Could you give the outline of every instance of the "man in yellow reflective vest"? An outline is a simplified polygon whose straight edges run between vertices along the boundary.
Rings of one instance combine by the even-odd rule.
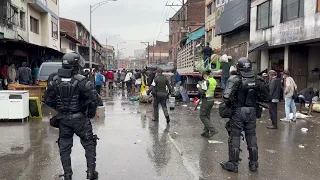
[[[200,118],[202,122],[204,125],[204,130],[201,136],[208,138],[212,137],[213,136],[218,133],[218,132],[213,125],[211,119],[210,121],[210,116],[212,108],[214,104],[214,94],[216,86],[216,80],[212,77],[210,75],[211,71],[209,70],[203,73],[203,75],[204,81],[200,84],[202,85],[198,85],[199,91],[202,99],[202,103],[200,107]]]

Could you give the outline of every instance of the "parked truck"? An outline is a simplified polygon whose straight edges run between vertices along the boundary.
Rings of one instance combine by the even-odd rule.
[[[182,84],[186,91],[189,96],[198,96],[199,94],[197,87],[198,82],[202,80],[202,72],[206,70],[206,69],[210,69],[212,73],[211,75],[216,79],[217,83],[217,92],[221,92],[221,79],[220,58],[221,56],[217,54],[213,54],[207,67],[205,67],[204,62],[203,56],[201,52],[203,47],[204,42],[204,38],[200,38],[191,41],[181,48],[178,53],[177,60],[177,70],[181,76],[182,80]]]

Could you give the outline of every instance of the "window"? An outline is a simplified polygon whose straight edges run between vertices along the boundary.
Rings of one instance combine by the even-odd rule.
[[[30,31],[34,33],[39,34],[39,20],[36,19],[31,16],[30,17]]]
[[[51,19],[52,31],[52,36],[54,39],[58,39],[58,20],[54,17],[52,15]]]
[[[75,43],[71,42],[69,42],[69,49],[75,51]]]
[[[211,42],[212,40],[212,29],[208,31],[207,32],[207,42]]]
[[[208,16],[212,14],[212,4],[214,3],[210,3],[207,7],[207,16]]]
[[[57,3],[57,1],[59,0],[52,0],[56,5]]]
[[[21,11],[20,12],[20,28],[24,30],[26,29],[25,18],[25,12]]]
[[[16,7],[12,6],[11,5],[9,9],[8,7],[8,18],[9,22],[10,22],[15,25],[18,25],[18,9]]]
[[[304,0],[282,0],[282,22],[284,22],[292,20],[303,16],[304,14]]]
[[[272,24],[272,1],[270,0],[258,6],[257,17],[257,29],[262,29],[270,27]]]

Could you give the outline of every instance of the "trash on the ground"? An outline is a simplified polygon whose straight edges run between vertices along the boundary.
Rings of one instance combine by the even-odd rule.
[[[301,148],[305,148],[305,145],[300,144],[298,147]]]
[[[276,153],[278,151],[270,149],[265,149],[267,152],[272,153]]]
[[[140,97],[138,96],[134,96],[136,97],[132,97],[131,96],[130,101],[138,101]]]
[[[194,101],[194,98],[190,98],[190,100],[189,98],[190,102]]]
[[[187,105],[183,105],[183,107],[187,107]]]
[[[260,123],[268,123],[265,121],[260,121]]]
[[[200,107],[197,107],[197,109],[200,109]]]
[[[296,113],[296,118],[298,119],[302,119],[311,118],[311,116],[300,113]],[[293,117],[293,113],[290,113],[289,116],[289,117],[292,121]],[[285,119],[284,117],[283,119]]]
[[[222,144],[223,142],[215,140],[208,140],[209,143],[214,144]]]
[[[307,132],[309,130],[306,128],[301,128],[302,133],[303,132]]]
[[[177,134],[179,133],[175,132],[172,134],[179,135]]]

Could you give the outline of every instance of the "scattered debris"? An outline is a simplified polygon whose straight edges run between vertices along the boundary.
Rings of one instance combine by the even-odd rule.
[[[187,107],[187,105],[183,105],[183,107]]]
[[[214,144],[222,144],[223,142],[215,140],[208,140],[209,143]]]
[[[305,145],[300,144],[298,147],[302,149],[303,148],[305,148]]]
[[[302,133],[303,132],[307,132],[309,130],[306,128],[301,128]]]
[[[179,135],[177,134],[179,133],[175,132],[172,134]]]
[[[265,149],[267,152],[272,153],[276,153],[278,151],[270,149]]]

